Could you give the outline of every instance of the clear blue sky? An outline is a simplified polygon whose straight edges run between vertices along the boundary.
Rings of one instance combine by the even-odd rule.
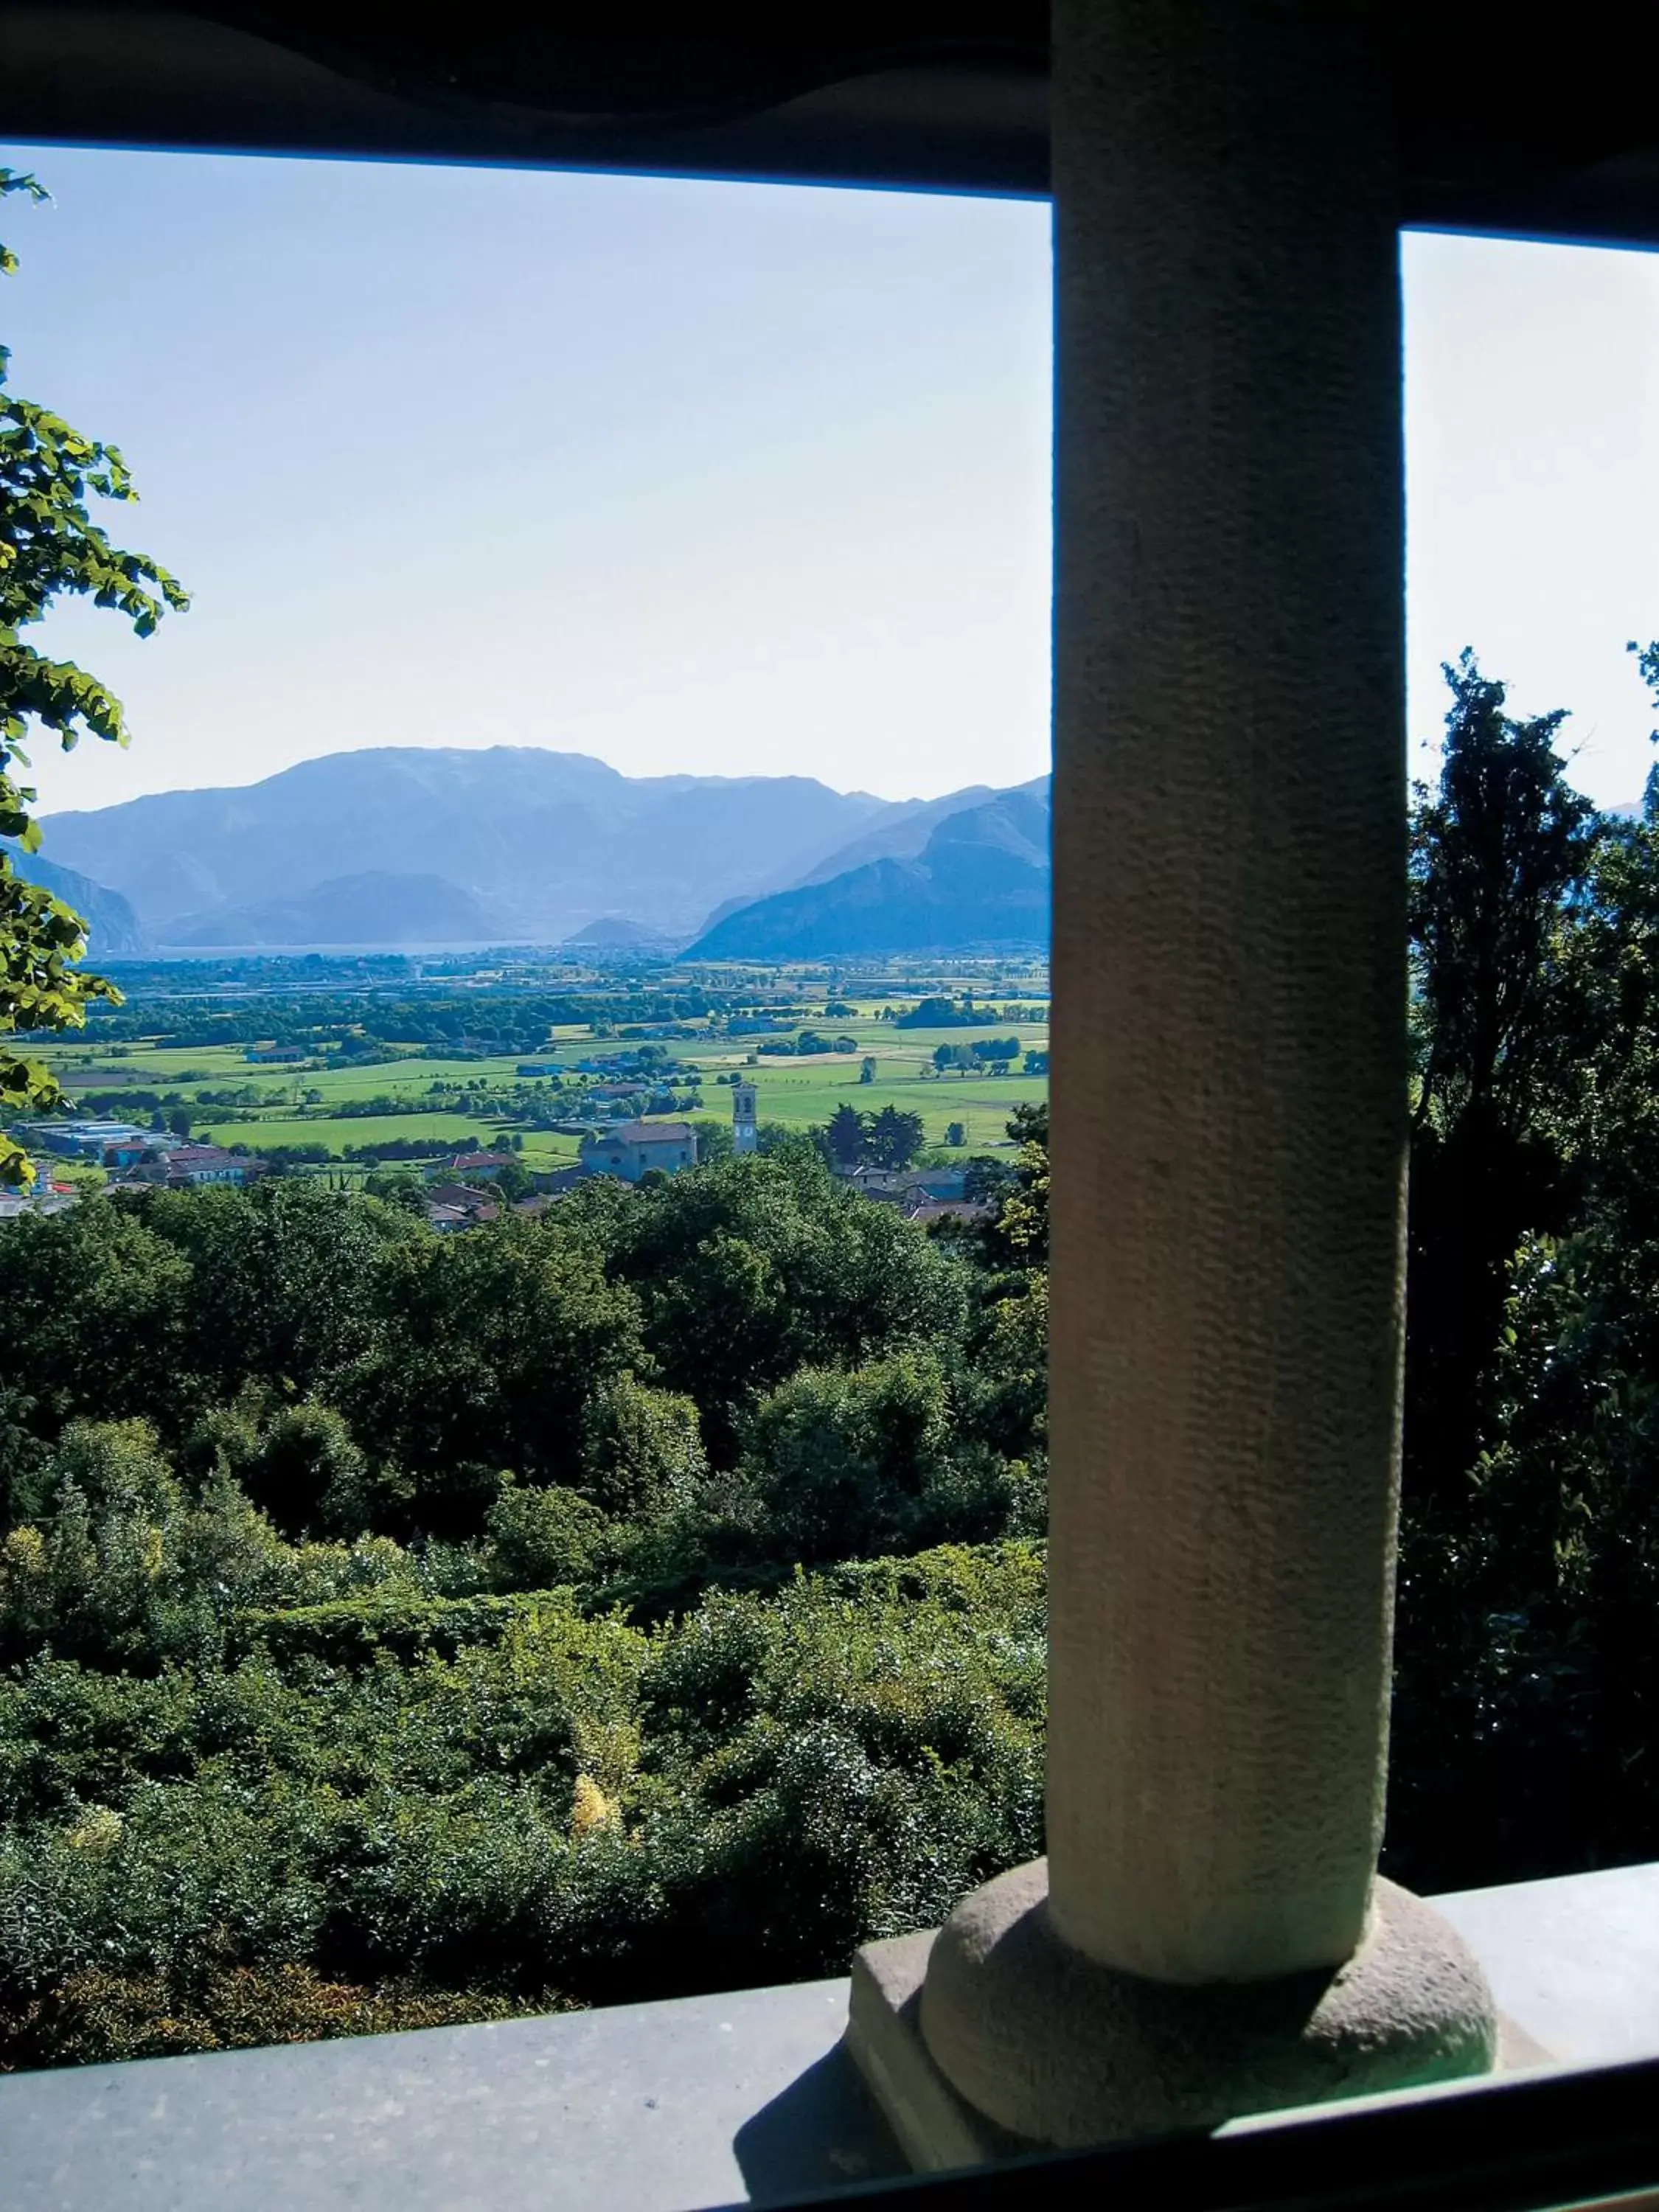
[[[1036,204],[459,169],[14,148],[2,158],[40,172],[57,204],[3,210],[24,268],[0,290],[15,387],[125,448],[144,498],[116,521],[193,588],[193,611],[138,646],[107,616],[56,617],[45,635],[106,675],[127,698],[136,744],[36,760],[47,805],[95,805],[152,789],[250,781],[308,755],[359,744],[534,743],[594,753],[629,773],[803,773],[895,797],[1030,777],[1048,765],[1048,214]],[[1406,240],[1413,764],[1441,722],[1438,663],[1470,641],[1524,711],[1569,705],[1580,782],[1605,804],[1640,792],[1654,717],[1623,645],[1659,634],[1659,258],[1417,236]]]

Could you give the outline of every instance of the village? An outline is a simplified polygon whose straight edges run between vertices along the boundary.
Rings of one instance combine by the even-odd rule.
[[[585,1132],[575,1163],[547,1170],[529,1169],[514,1150],[468,1149],[417,1164],[402,1175],[429,1228],[442,1235],[477,1228],[511,1213],[537,1218],[580,1183],[604,1176],[634,1186],[697,1166],[700,1132],[689,1120],[631,1118]],[[52,1215],[75,1206],[89,1188],[113,1194],[226,1186],[239,1188],[287,1170],[286,1164],[222,1146],[102,1116],[39,1120],[16,1124],[15,1133],[35,1157],[33,1181],[21,1189],[0,1192],[0,1223],[26,1214]],[[830,1159],[840,1178],[872,1201],[893,1206],[922,1226],[948,1219],[978,1220],[988,1208],[969,1194],[969,1164],[896,1169]],[[738,1080],[732,1086],[731,1152],[740,1158],[760,1150],[757,1085]]]

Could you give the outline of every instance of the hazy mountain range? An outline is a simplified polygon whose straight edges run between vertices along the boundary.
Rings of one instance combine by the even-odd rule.
[[[689,958],[788,958],[953,951],[965,952],[1047,945],[1050,920],[1049,811],[1046,787],[1012,790],[934,820],[925,843],[912,857],[882,856],[742,907],[721,918],[689,949]]]
[[[25,875],[74,874],[87,890],[61,892],[92,919],[94,953],[161,949],[487,944],[688,945],[726,957],[768,957],[780,951],[928,950],[1047,939],[1047,781],[1000,794],[981,786],[931,801],[890,801],[798,777],[629,777],[589,757],[528,747],[488,749],[390,748],[322,756],[249,787],[160,793],[103,809],[46,817],[42,855],[15,859]]]

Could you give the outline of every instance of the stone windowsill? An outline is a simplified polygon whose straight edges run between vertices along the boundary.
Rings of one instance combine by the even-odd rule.
[[[848,1984],[837,1980],[530,2020],[281,2048],[18,2075],[0,2081],[0,2194],[12,2212],[265,2212],[277,2205],[301,2212],[576,2212],[599,2204],[644,2212],[761,2203],[901,2171],[896,2148],[841,2047]],[[1563,2064],[1589,2065],[1659,2054],[1659,1864],[1458,1894],[1436,1900],[1481,1957],[1502,2010]]]

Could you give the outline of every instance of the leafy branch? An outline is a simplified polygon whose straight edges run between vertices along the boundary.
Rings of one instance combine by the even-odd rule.
[[[119,450],[83,435],[51,410],[7,392],[9,351],[0,344],[0,835],[31,854],[40,843],[36,789],[15,773],[30,765],[22,744],[35,724],[70,750],[85,733],[125,746],[130,740],[119,701],[97,678],[71,662],[52,659],[21,635],[62,597],[82,597],[125,617],[139,636],[151,635],[166,611],[185,611],[189,598],[176,579],[147,556],[117,548],[88,509],[92,499],[132,504],[138,495]],[[70,907],[17,875],[10,853],[0,846],[0,1112],[46,1111],[61,1103],[62,1091],[45,1064],[7,1046],[8,1036],[82,1026],[93,1000],[121,1001],[113,983],[80,967],[87,949],[86,923]],[[0,1184],[24,1180],[29,1165],[21,1145],[0,1131]],[[0,198],[15,194],[38,204],[50,197],[33,176],[0,167]],[[15,271],[18,257],[0,244],[0,275]]]

